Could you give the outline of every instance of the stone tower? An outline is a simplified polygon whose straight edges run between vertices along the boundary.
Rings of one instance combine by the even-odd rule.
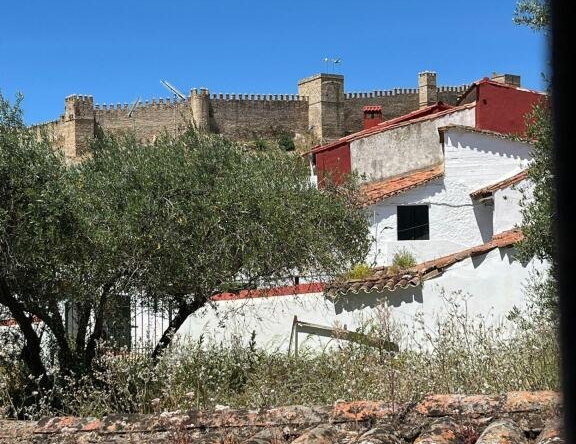
[[[436,80],[436,73],[434,72],[425,71],[418,74],[418,81],[419,103],[419,108],[421,108],[434,104],[438,101],[437,89]]]
[[[318,139],[319,142],[324,143],[341,137],[343,133],[344,111],[344,78],[342,75],[321,73],[298,81],[298,94],[301,96],[307,96],[309,109],[308,116],[309,128]]]
[[[209,115],[210,101],[208,89],[202,88],[198,91],[192,88],[190,95],[192,116],[195,127],[202,131],[209,131]]]
[[[65,109],[63,118],[64,120],[63,129],[64,143],[63,147],[65,156],[69,158],[74,158],[82,155],[86,150],[90,141],[94,137],[95,131],[95,124],[93,102],[92,96],[72,95],[65,98]]]

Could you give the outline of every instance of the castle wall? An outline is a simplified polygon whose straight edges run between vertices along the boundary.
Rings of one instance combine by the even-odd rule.
[[[211,94],[206,89],[192,90],[187,100],[155,99],[141,103],[128,115],[131,109],[128,103],[94,105],[91,96],[70,96],[66,98],[64,113],[58,120],[37,126],[48,128],[57,147],[62,148],[68,158],[74,158],[83,154],[90,140],[100,130],[116,133],[135,132],[140,139],[150,141],[163,132],[178,133],[193,121],[198,128],[239,140],[271,139],[283,134],[289,134],[305,148],[339,138],[345,135],[362,130],[363,107],[367,105],[381,105],[383,120],[391,119],[418,109],[421,101],[418,88],[398,89],[383,91],[344,93],[344,76],[323,73],[300,80],[298,84],[299,95]],[[438,100],[448,104],[455,104],[459,96],[466,90],[466,86],[436,88],[433,81],[428,87],[435,89]],[[428,77],[435,79],[435,73],[427,73]]]
[[[224,134],[236,139],[245,140],[274,137],[284,133],[292,135],[306,133],[308,129],[308,102],[305,98],[294,95],[257,95],[213,94],[210,100],[210,130],[215,133]]]
[[[129,108],[128,103],[112,105],[95,105],[94,114],[95,120],[100,129],[117,134],[134,131],[141,140],[152,140],[156,136],[166,131],[172,133],[181,131],[191,119],[191,112],[188,102],[175,102],[168,99],[155,99],[150,103],[146,102],[137,106],[129,117]]]
[[[363,114],[362,110],[364,106],[373,105],[380,105],[382,108],[382,116],[384,121],[409,113],[419,108],[419,98],[418,89],[414,88],[397,88],[399,89],[367,92],[351,92],[345,94],[344,107],[344,134],[350,134],[362,130],[362,126]],[[438,100],[450,105],[455,105],[460,95],[467,89],[467,85],[460,86],[442,86],[437,89]]]
[[[384,121],[407,113],[418,109],[418,94],[417,89],[397,89],[399,90],[375,91],[368,93],[362,92],[346,93],[344,103],[344,134],[350,134],[362,130],[363,111],[363,107],[369,105],[380,105],[382,108],[382,117]]]

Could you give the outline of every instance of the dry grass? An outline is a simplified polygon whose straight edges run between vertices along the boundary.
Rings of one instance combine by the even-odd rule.
[[[238,408],[246,407],[253,408],[293,404],[314,405],[331,404],[338,399],[357,400],[410,401],[429,393],[474,393],[497,394],[511,390],[559,390],[559,351],[555,324],[531,316],[530,310],[516,314],[515,320],[496,326],[488,325],[483,318],[468,318],[465,310],[456,303],[460,298],[447,298],[447,316],[432,329],[421,323],[422,331],[416,332],[393,325],[385,307],[366,325],[365,332],[402,343],[411,338],[422,338],[398,353],[393,354],[360,344],[342,342],[338,349],[324,352],[301,350],[298,357],[259,349],[254,341],[246,345],[240,342],[224,344],[197,342],[179,342],[154,366],[144,357],[121,358],[104,354],[98,362],[99,370],[91,377],[61,380],[53,393],[39,393],[37,402],[27,410],[31,417],[57,413],[64,413],[82,416],[97,416],[115,412],[134,412],[149,413],[157,411],[196,408],[213,408],[218,404]],[[23,404],[22,391],[13,372],[0,371],[0,405],[9,406]],[[66,412],[50,412],[49,401],[54,396],[63,397]]]

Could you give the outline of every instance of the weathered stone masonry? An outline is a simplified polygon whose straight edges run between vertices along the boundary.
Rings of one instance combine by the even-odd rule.
[[[336,74],[318,74],[298,81],[298,95],[222,94],[212,94],[206,89],[192,89],[186,100],[154,99],[141,103],[129,114],[129,104],[95,104],[92,96],[74,95],[66,97],[64,114],[54,121],[36,125],[37,130],[44,129],[53,138],[57,146],[63,149],[67,158],[74,158],[82,155],[86,148],[88,140],[100,130],[115,132],[135,131],[141,139],[151,140],[163,131],[178,132],[188,123],[192,122],[202,130],[227,136],[239,140],[270,139],[282,134],[289,134],[297,141],[308,146],[329,141],[362,129],[363,107],[367,105],[378,105],[382,107],[382,116],[384,120],[402,115],[437,101],[454,105],[468,85],[436,87],[436,73],[424,72],[418,74],[418,88],[399,89],[367,92],[344,92],[344,76]]]
[[[428,395],[415,403],[387,403],[375,401],[338,402],[331,406],[291,406],[252,410],[237,410],[226,408],[213,411],[181,411],[152,414],[110,415],[103,418],[87,418],[65,417],[45,418],[39,421],[0,421],[0,444],[56,444],[91,443],[124,444],[135,443],[158,444],[167,443],[310,444],[346,444],[351,443],[374,444],[502,444],[564,444],[561,398],[557,392],[543,391],[539,392],[511,392],[500,395]]]

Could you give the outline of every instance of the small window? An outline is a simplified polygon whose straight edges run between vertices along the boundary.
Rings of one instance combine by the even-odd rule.
[[[414,206],[397,206],[397,240],[429,240],[429,222],[428,205],[416,205]]]

